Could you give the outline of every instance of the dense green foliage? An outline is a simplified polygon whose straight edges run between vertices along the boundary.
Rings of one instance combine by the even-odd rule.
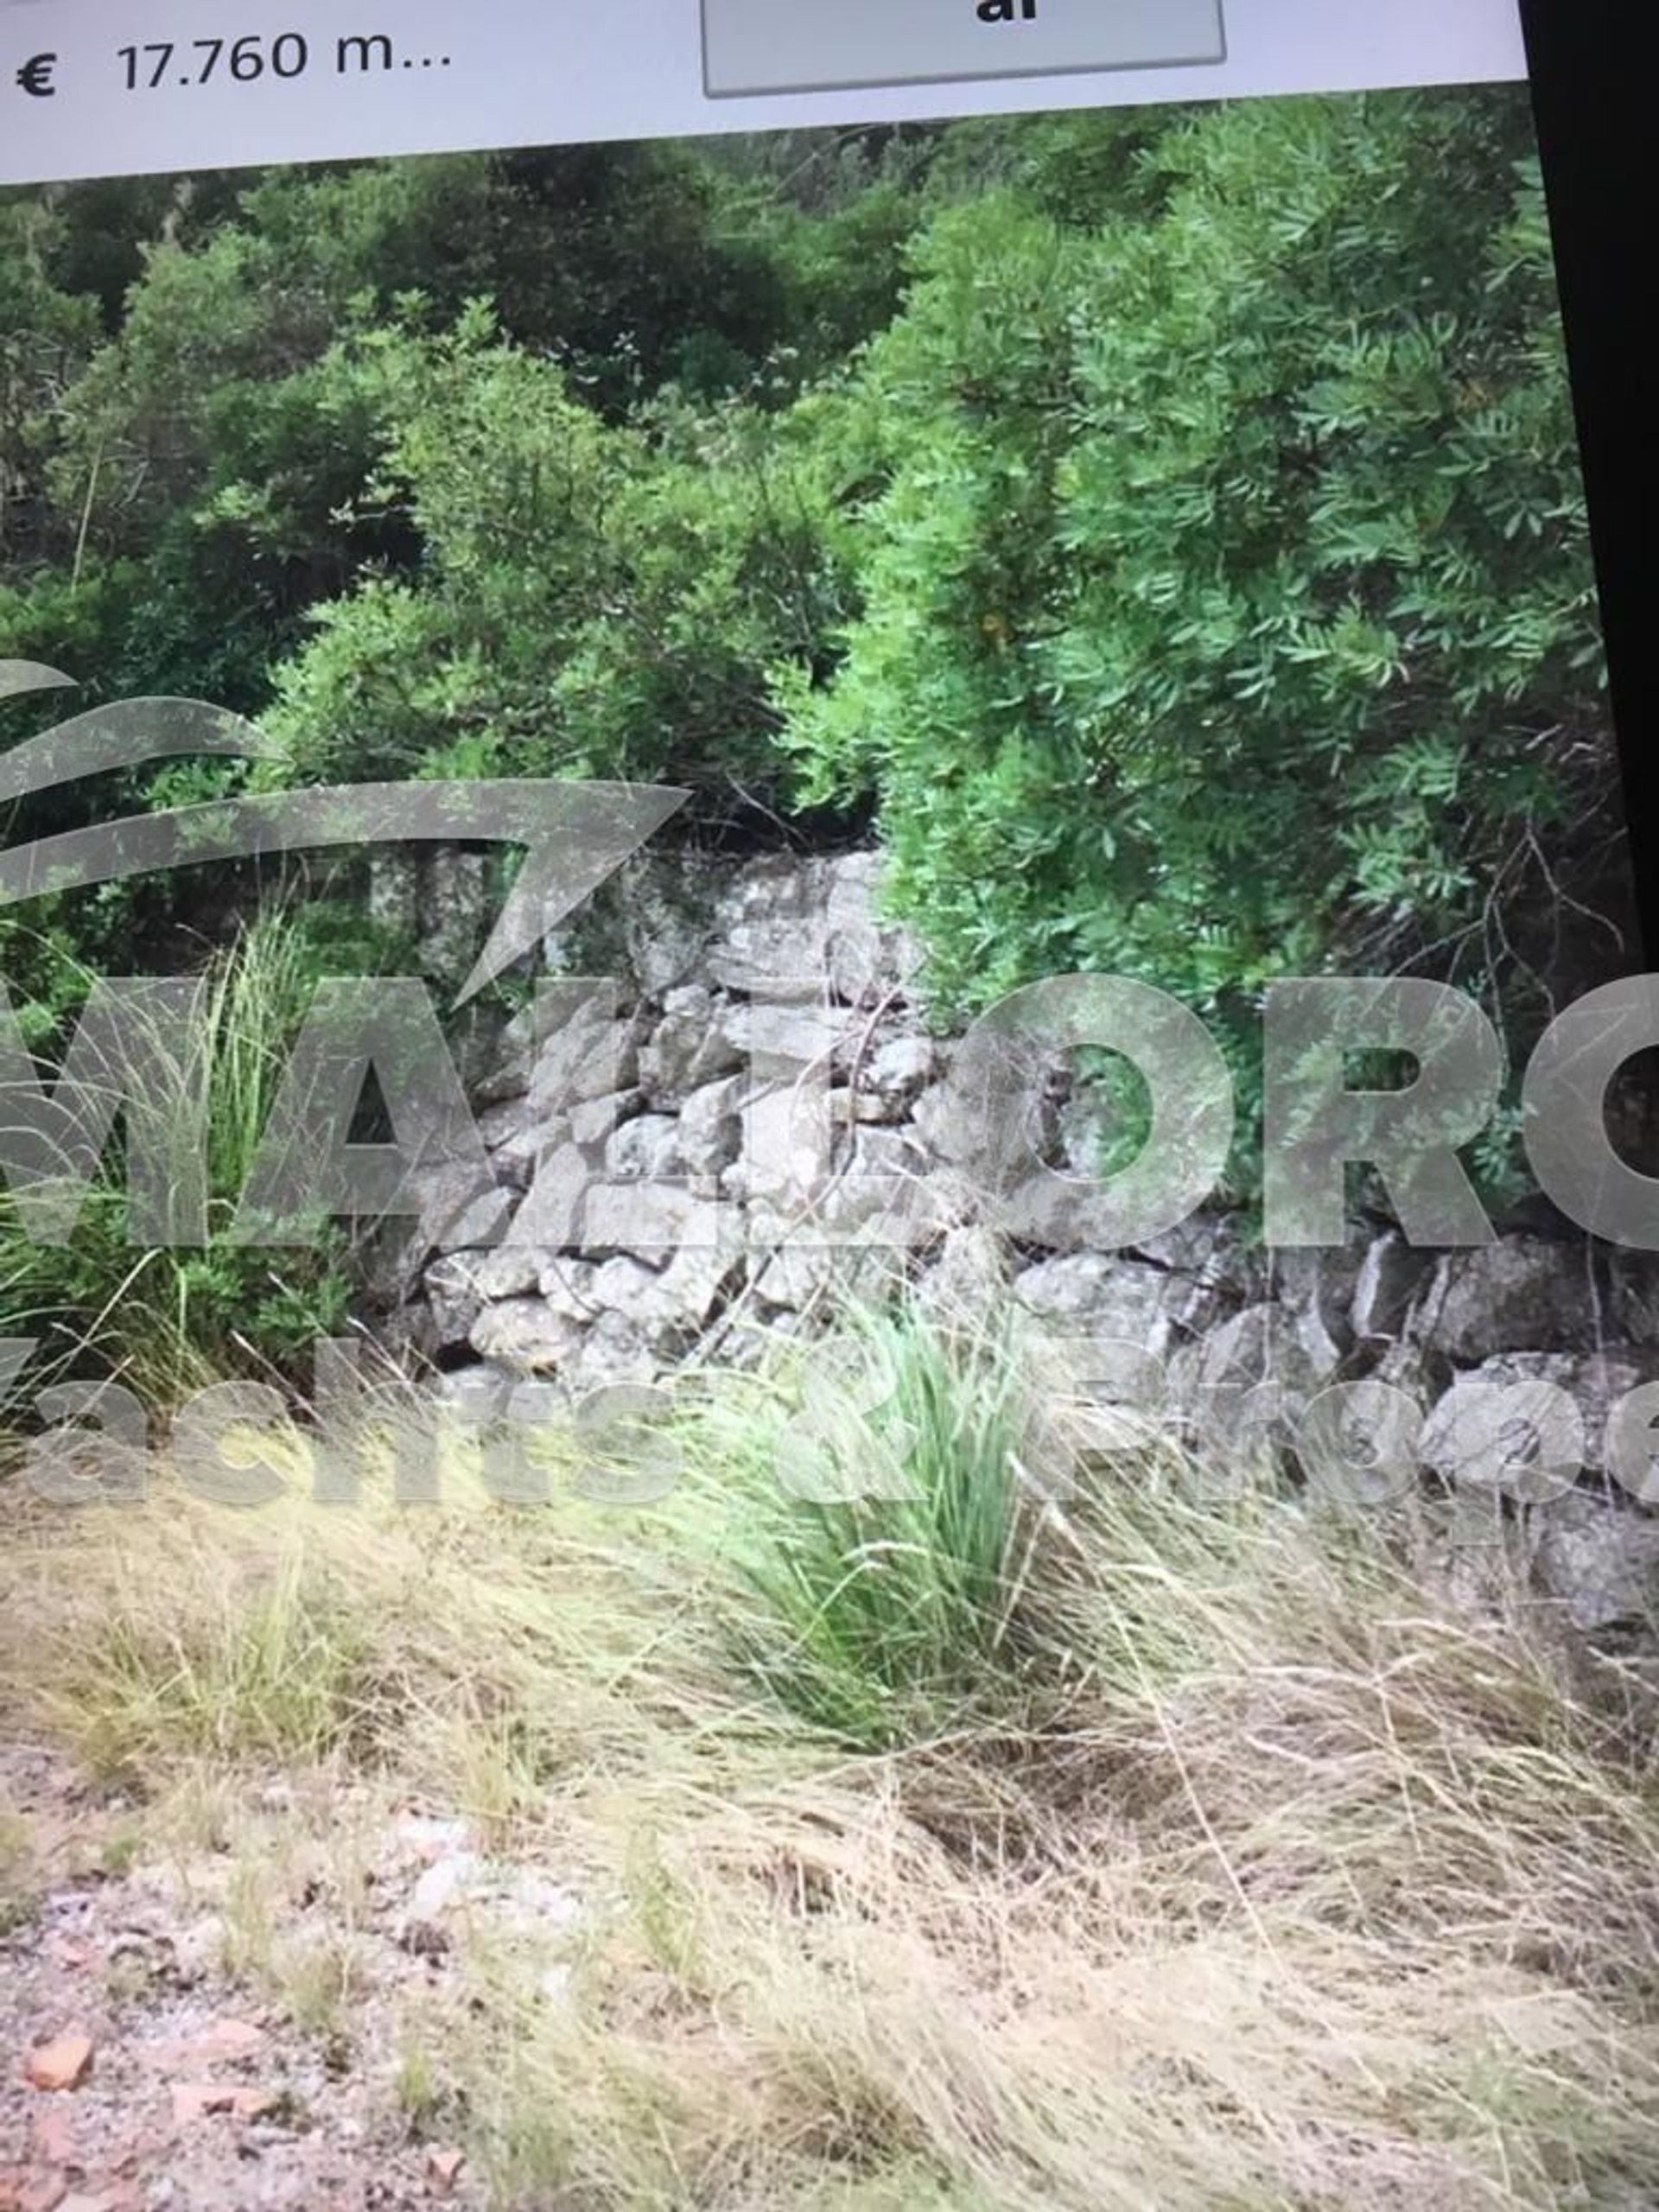
[[[844,665],[828,689],[796,683],[790,737],[821,788],[877,789],[902,903],[925,920],[944,991],[980,1003],[1030,976],[1075,968],[1145,976],[1247,1034],[1258,986],[1274,974],[1427,964],[1474,989],[1516,985],[1560,920],[1540,847],[1572,869],[1612,790],[1586,531],[1540,186],[1518,112],[1466,102],[1388,100],[1237,106],[1162,140],[1146,167],[1160,180],[1157,215],[1061,223],[1007,191],[941,219],[921,243],[906,313],[871,349],[861,374],[882,431],[882,465]]]
[[[1416,968],[1489,995],[1522,1033],[1547,999],[1613,963],[1621,857],[1591,570],[1540,184],[1522,96],[1496,89],[1052,117],[102,185],[0,196],[0,652],[66,666],[98,697],[182,692],[256,715],[284,741],[296,779],[510,773],[664,778],[694,786],[694,834],[874,820],[893,857],[893,899],[923,931],[939,1005],[960,1011],[1037,975],[1085,967],[1146,976],[1184,995],[1227,1034],[1245,1087],[1260,986],[1287,971]],[[228,870],[0,915],[0,958],[41,1034],[57,1021],[76,964],[189,960],[245,909],[258,887]],[[108,808],[222,787],[243,769],[169,766],[31,802],[5,829],[34,835]],[[38,701],[0,705],[0,743],[40,725]]]

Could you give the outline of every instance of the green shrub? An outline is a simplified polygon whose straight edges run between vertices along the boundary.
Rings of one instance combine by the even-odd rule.
[[[897,906],[923,930],[944,1001],[981,1006],[1032,977],[1080,969],[1141,977],[1179,995],[1229,1038],[1248,1102],[1261,986],[1276,974],[1421,969],[1497,996],[1524,1028],[1583,922],[1567,902],[1602,903],[1618,866],[1613,765],[1587,532],[1542,197],[1522,98],[1459,93],[1257,102],[1200,113],[1135,156],[1136,188],[1084,224],[1013,188],[945,212],[920,241],[906,312],[870,349],[859,390],[883,446],[842,671],[826,689],[803,674],[780,681],[809,798],[876,795]]]
[[[751,785],[770,791],[783,767],[766,671],[775,659],[816,656],[844,599],[836,564],[823,543],[828,494],[810,437],[744,404],[701,410],[665,400],[634,427],[609,427],[575,393],[566,372],[502,339],[487,311],[474,308],[448,336],[427,341],[381,334],[362,343],[354,374],[378,385],[389,432],[366,503],[402,512],[424,550],[419,578],[371,574],[351,594],[315,608],[311,642],[276,671],[277,702],[264,723],[306,776],[562,774],[688,782],[727,811]]]

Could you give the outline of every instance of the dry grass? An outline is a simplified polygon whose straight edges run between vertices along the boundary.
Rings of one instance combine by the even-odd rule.
[[[312,1791],[353,1774],[456,1807],[588,1897],[563,1997],[546,1993],[547,1948],[523,1937],[469,1944],[448,2001],[406,2018],[391,2072],[410,2125],[462,2123],[503,2207],[601,2212],[1472,2212],[1516,2207],[1636,2212],[1659,2199],[1659,1821],[1649,1714],[1626,1675],[1570,1648],[1498,1573],[1486,1613],[1455,1610],[1404,1565],[1406,1530],[1311,1520],[1294,1498],[1248,1483],[1221,1505],[1167,1452],[1124,1456],[1036,1520],[1041,1554],[1021,1553],[1020,1668],[929,1735],[857,1753],[760,1694],[735,1662],[764,1619],[735,1561],[754,1535],[753,1474],[766,1452],[732,1446],[732,1424],[770,1418],[759,1396],[696,1431],[683,1494],[654,1511],[279,1509],[242,1518],[162,1494],[144,1509],[23,1516],[0,1572],[0,1691],[10,1713],[65,1734],[105,1770],[208,1792],[201,1777],[288,1771]],[[351,2027],[351,1929],[306,1999],[331,2030]]]

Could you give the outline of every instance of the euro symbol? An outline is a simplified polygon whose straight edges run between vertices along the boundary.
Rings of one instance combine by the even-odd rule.
[[[38,98],[54,96],[56,88],[50,79],[58,59],[56,53],[43,53],[32,58],[18,70],[16,81],[27,93]]]

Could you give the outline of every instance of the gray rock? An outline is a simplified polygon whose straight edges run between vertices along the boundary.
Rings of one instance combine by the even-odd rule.
[[[1554,1498],[1577,1481],[1587,1462],[1591,1441],[1581,1407],[1559,1378],[1561,1371],[1548,1355],[1533,1358],[1527,1372],[1517,1372],[1507,1362],[1491,1361],[1475,1371],[1461,1373],[1430,1411],[1421,1433],[1421,1461],[1465,1497],[1466,1503],[1506,1496],[1533,1503]],[[1555,1435],[1560,1415],[1560,1451],[1544,1454],[1541,1438]]]
[[[680,1155],[679,1125],[675,1117],[652,1115],[626,1122],[613,1133],[605,1148],[606,1172],[616,1181],[654,1181],[675,1175],[683,1164]]]
[[[1369,1371],[1367,1377],[1399,1391],[1421,1410],[1425,1417],[1440,1394],[1439,1381],[1429,1357],[1421,1347],[1403,1340],[1388,1346]]]
[[[659,1183],[599,1184],[589,1190],[582,1209],[582,1246],[591,1252],[671,1254],[683,1249],[718,1249],[730,1231],[720,1204],[698,1198],[680,1185]]]
[[[696,986],[693,981],[706,966],[713,926],[712,884],[686,855],[671,863],[646,860],[628,870],[620,892],[626,963],[642,993],[657,1000]]]
[[[1253,1266],[1259,1287],[1245,1302],[1278,1301],[1294,1316],[1298,1337],[1318,1368],[1332,1368],[1346,1360],[1355,1349],[1351,1310],[1364,1254],[1354,1245],[1330,1249],[1291,1248],[1238,1255],[1247,1267]]]
[[[658,1282],[656,1272],[634,1259],[619,1255],[598,1266],[591,1280],[591,1296],[594,1303],[604,1309],[632,1315],[641,1311]]]
[[[837,1238],[857,1237],[861,1243],[903,1248],[930,1241],[954,1223],[944,1187],[927,1174],[925,1154],[909,1135],[897,1129],[867,1128],[855,1132],[843,1165],[830,1176],[812,1209],[812,1222],[823,1235]]]
[[[1535,1511],[1535,1574],[1543,1592],[1560,1604],[1576,1627],[1590,1634],[1623,1624],[1659,1625],[1659,1522],[1633,1509],[1601,1503],[1582,1492],[1574,1492]]]
[[[512,1222],[510,1243],[559,1249],[578,1248],[586,1241],[584,1232],[586,1218],[596,1180],[596,1171],[588,1153],[571,1142],[559,1146],[542,1164]]]
[[[910,996],[922,964],[921,947],[909,931],[880,918],[881,855],[870,850],[849,855],[828,864],[825,907],[829,980],[836,995],[849,1003],[869,1007]]]
[[[420,931],[417,855],[409,849],[382,848],[371,850],[368,866],[368,912],[375,928],[416,942]]]
[[[619,1020],[614,1014],[615,995],[608,988],[572,983],[565,991],[551,993],[542,1019],[548,1026],[532,1059],[527,1094],[532,1111],[551,1116],[626,1090],[637,1084],[640,1021],[636,1018]]]
[[[586,1148],[601,1147],[643,1105],[642,1092],[634,1087],[575,1105],[569,1116],[569,1132],[574,1141]]]
[[[909,1121],[906,1103],[896,1096],[886,1096],[861,1089],[842,1088],[832,1091],[829,1101],[831,1118],[837,1126],[847,1124],[893,1127],[904,1125]]]
[[[677,1107],[693,1091],[743,1067],[745,1052],[732,1042],[723,1028],[725,1008],[716,1008],[711,995],[703,990],[699,996],[705,1002],[690,1010],[667,1013],[652,1032],[639,1053],[639,1078],[654,1108]]]
[[[1617,1346],[1592,1354],[1524,1352],[1503,1354],[1482,1363],[1466,1380],[1509,1387],[1544,1382],[1560,1389],[1577,1408],[1583,1427],[1586,1467],[1592,1471],[1606,1471],[1605,1444],[1608,1417],[1614,1406],[1630,1391],[1659,1379],[1659,1351],[1637,1346]]]
[[[583,1332],[575,1322],[555,1312],[540,1298],[513,1299],[483,1309],[472,1331],[471,1344],[481,1358],[519,1373],[567,1368],[582,1348]]]
[[[761,1308],[798,1314],[880,1297],[899,1274],[899,1255],[883,1249],[785,1243],[773,1252],[755,1255],[752,1293]]]
[[[523,1102],[519,1102],[520,1122],[518,1131],[499,1142],[491,1154],[492,1169],[499,1181],[519,1193],[531,1188],[550,1157],[571,1141],[570,1120],[562,1116],[531,1118]]]
[[[1606,1255],[1611,1278],[1608,1316],[1608,1335],[1619,1342],[1637,1346],[1659,1345],[1659,1255],[1612,1250]]]
[[[1007,1253],[1002,1240],[988,1229],[970,1224],[953,1227],[945,1233],[937,1260],[923,1279],[917,1294],[922,1306],[944,1320],[973,1319],[995,1310],[1007,1294],[1009,1281]]]
[[[921,1092],[912,1109],[912,1122],[918,1135],[931,1153],[940,1160],[959,1165],[969,1159],[977,1147],[977,1138],[968,1128],[960,1098],[949,1083],[939,1083]]]
[[[834,1165],[826,1095],[808,1087],[781,1086],[750,1095],[741,1110],[744,1194],[751,1200],[762,1199],[793,1211],[817,1202],[831,1175]]]
[[[415,1332],[419,1349],[431,1358],[439,1358],[470,1343],[471,1332],[485,1301],[479,1290],[470,1261],[466,1255],[446,1255],[428,1267],[422,1281],[426,1310]]]
[[[1147,1262],[1168,1273],[1182,1275],[1195,1283],[1212,1279],[1236,1249],[1232,1225],[1226,1217],[1205,1210],[1193,1213],[1179,1224],[1154,1237],[1141,1240],[1130,1248],[1127,1256]]]
[[[709,1325],[743,1257],[734,1244],[714,1250],[690,1249],[676,1253],[665,1269],[655,1277],[648,1300],[647,1311],[671,1328],[702,1329]]]
[[[493,1173],[461,1158],[452,1161],[414,1168],[409,1179],[410,1192],[421,1210],[413,1241],[429,1249],[447,1252],[491,1246],[505,1235],[512,1212],[512,1195],[493,1180]]]
[[[469,1281],[481,1301],[491,1302],[528,1294],[537,1290],[540,1274],[549,1256],[542,1249],[508,1243],[484,1255],[457,1255],[454,1264]]]
[[[536,1057],[550,1029],[568,1008],[561,1007],[545,1010],[533,1000],[507,1023],[498,1041],[495,1060],[474,1087],[474,1105],[487,1107],[523,1098],[528,1090]]]
[[[1071,1177],[1084,1180],[1098,1179],[1109,1125],[1097,1102],[1086,1096],[1071,1098],[1060,1108],[1056,1116],[1055,1142],[1058,1156],[1053,1164]]]
[[[1361,1344],[1398,1340],[1403,1333],[1408,1313],[1434,1262],[1432,1255],[1409,1246],[1397,1231],[1389,1231],[1370,1243],[1364,1254],[1355,1285],[1349,1319],[1352,1335]]]
[[[1200,1382],[1209,1387],[1253,1386],[1263,1381],[1277,1381],[1294,1392],[1315,1392],[1332,1380],[1335,1363],[1313,1357],[1302,1343],[1292,1317],[1281,1307],[1265,1303],[1247,1308],[1206,1335],[1200,1346],[1198,1372]]]
[[[489,912],[485,855],[440,846],[422,850],[416,861],[418,945],[423,964],[430,975],[458,983],[472,967],[481,941],[480,918]]]
[[[771,857],[752,863],[717,901],[708,970],[721,985],[749,992],[780,979],[822,982],[830,994],[852,1004],[874,1004],[903,991],[919,963],[918,948],[906,932],[878,918],[880,856],[866,851],[829,861]]]
[[[486,1361],[476,1361],[438,1376],[430,1385],[430,1398],[467,1427],[481,1427],[504,1409],[520,1377],[515,1372]]]
[[[1197,1449],[1223,1478],[1229,1459],[1257,1441],[1280,1451],[1294,1449],[1306,1405],[1332,1380],[1332,1370],[1305,1344],[1294,1315],[1280,1306],[1264,1303],[1245,1309],[1192,1344],[1179,1347],[1169,1360],[1170,1403],[1193,1423]]]
[[[1349,1348],[1344,1339],[1332,1334],[1319,1303],[1290,1308],[1299,1344],[1319,1371],[1334,1374],[1342,1364]]]
[[[939,1065],[939,1051],[934,1042],[924,1036],[899,1037],[880,1046],[859,1071],[860,1086],[891,1106],[909,1104],[931,1083]]]
[[[485,1108],[476,1117],[479,1134],[487,1151],[493,1152],[521,1135],[526,1126],[527,1111],[521,1096]]]
[[[1050,1322],[1085,1325],[1090,1334],[1134,1341],[1160,1355],[1169,1346],[1173,1327],[1172,1307],[1180,1288],[1165,1271],[1114,1255],[1082,1253],[1055,1258],[1024,1269],[1014,1281],[1014,1296],[1020,1306]]]
[[[1597,1312],[1587,1274],[1586,1247],[1531,1238],[1517,1238],[1443,1256],[1408,1322],[1409,1334],[1461,1366],[1473,1366],[1501,1352],[1522,1351],[1591,1351],[1596,1348]]]
[[[667,1266],[659,1271],[629,1255],[620,1255],[590,1270],[584,1287],[588,1306],[623,1316],[641,1341],[658,1355],[670,1353],[710,1321],[728,1281],[742,1264],[742,1254],[734,1243],[715,1249],[690,1249],[676,1253]]]
[[[646,1333],[624,1314],[613,1310],[603,1313],[585,1336],[572,1370],[572,1385],[583,1390],[621,1383],[652,1383],[664,1372],[663,1362],[655,1352]]]
[[[855,1018],[837,1008],[820,1005],[782,1003],[757,1000],[730,1007],[721,1017],[721,1031],[731,1050],[741,1055],[759,1077],[791,1076],[802,1068],[831,1065],[837,1051],[855,1034]]]
[[[595,1264],[568,1255],[550,1255],[538,1275],[537,1290],[550,1311],[562,1318],[582,1325],[595,1319],[599,1308],[594,1294],[594,1282],[598,1271]]]
[[[718,1176],[736,1161],[741,1147],[743,1132],[741,1112],[748,1088],[744,1077],[729,1076],[696,1090],[685,1101],[679,1117],[678,1139],[680,1154],[688,1172],[693,1175]]]
[[[813,980],[827,974],[829,925],[825,883],[822,870],[792,858],[777,855],[759,861],[744,870],[717,901],[715,916],[715,934],[709,955],[709,973],[722,986],[745,992],[782,979]]]

